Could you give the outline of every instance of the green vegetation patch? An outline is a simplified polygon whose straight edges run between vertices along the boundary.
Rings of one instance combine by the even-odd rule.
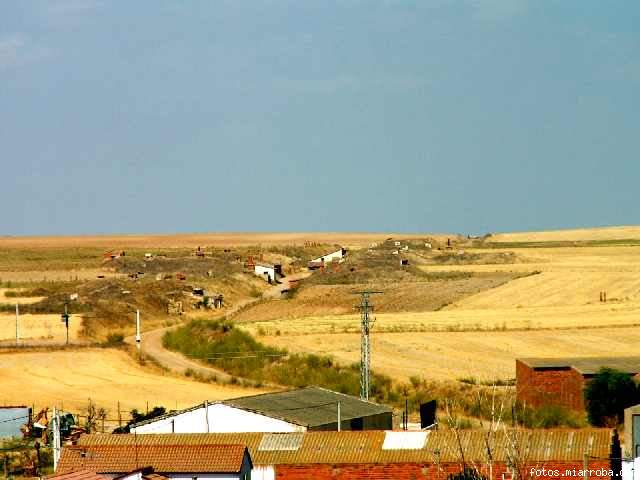
[[[331,357],[308,354],[289,354],[286,350],[267,346],[256,340],[248,333],[225,321],[195,320],[179,329],[167,332],[163,338],[165,348],[178,351],[188,356],[202,360],[232,375],[252,380],[261,383],[272,383],[285,386],[296,387],[315,385],[351,395],[359,395],[360,374],[358,365],[343,366],[336,364]],[[386,401],[392,398],[390,377],[375,374],[372,379],[372,392],[377,401]]]

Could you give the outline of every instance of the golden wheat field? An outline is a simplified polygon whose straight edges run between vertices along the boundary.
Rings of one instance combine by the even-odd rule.
[[[19,319],[19,335],[21,340],[30,341],[34,340],[37,343],[44,342],[61,343],[66,340],[66,328],[64,324],[61,320],[61,316],[57,314],[20,314]],[[16,339],[16,314],[0,313],[0,342]],[[71,315],[69,323],[69,337],[72,341],[78,339],[81,328],[82,319],[78,316]]]
[[[512,242],[567,241],[592,241],[640,239],[640,226],[614,226],[612,227],[590,228],[559,230],[532,232],[523,232],[501,233],[492,235],[491,242]]]
[[[89,396],[99,406],[115,413],[118,400],[124,412],[134,408],[145,410],[148,401],[149,408],[157,405],[171,409],[188,407],[203,401],[231,398],[261,392],[253,389],[194,382],[188,379],[155,373],[138,365],[124,352],[104,349],[85,349],[73,351],[7,353],[0,354],[0,404],[23,404],[63,408],[76,412],[86,407]]]
[[[15,304],[17,303],[21,305],[35,303],[40,301],[45,297],[11,297],[6,295],[7,292],[15,289],[0,288],[0,303]],[[18,289],[18,294],[20,292]]]
[[[430,265],[421,267],[427,271],[458,271],[485,272],[489,271],[540,272],[458,300],[437,312],[385,313],[381,308],[376,315],[377,321],[372,330],[373,368],[401,379],[416,374],[435,379],[452,379],[470,376],[481,378],[513,378],[515,374],[515,358],[530,356],[552,356],[635,355],[640,334],[640,247],[603,246],[596,247],[530,248],[508,249],[516,253],[519,263],[495,265]],[[353,314],[268,321],[243,326],[262,336],[267,343],[299,351],[311,351],[333,355],[344,362],[359,361],[359,318]],[[606,291],[608,302],[600,302],[600,291]]]
[[[434,332],[376,333],[375,328],[372,334],[372,366],[374,371],[390,375],[394,379],[406,381],[410,376],[419,376],[431,380],[453,380],[471,376],[481,380],[507,379],[515,378],[515,358],[537,356],[549,357],[568,356],[584,356],[637,355],[637,346],[640,339],[640,328],[578,328],[563,330],[544,330],[477,332]],[[286,348],[294,352],[311,352],[333,355],[338,361],[348,364],[358,362],[360,357],[360,336],[356,333],[327,333],[307,335],[286,335],[263,337],[263,341],[275,346]]]
[[[380,242],[390,237],[413,238],[424,238],[426,234],[363,233],[351,232],[264,232],[228,233],[199,233],[179,234],[101,235],[36,237],[0,237],[0,249],[23,248],[35,249],[42,248],[50,249],[63,248],[86,248],[90,247],[101,248],[194,248],[198,246],[212,246],[217,247],[238,246],[303,244],[307,242],[334,244],[341,244],[346,247],[364,247],[373,242]],[[445,239],[451,235],[441,234],[428,234],[432,238]]]

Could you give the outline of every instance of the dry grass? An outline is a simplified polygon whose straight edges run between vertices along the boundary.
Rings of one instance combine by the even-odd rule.
[[[627,302],[640,301],[640,247],[586,247],[568,248],[536,248],[516,250],[519,257],[525,259],[527,263],[520,263],[509,265],[459,265],[446,267],[447,271],[477,272],[498,271],[512,272],[541,271],[541,274],[515,280],[499,287],[466,298],[449,307],[466,309],[479,308],[484,309],[518,307],[559,307],[592,304],[598,304],[600,291],[606,291],[608,300]],[[422,266],[424,271],[442,271],[444,267]],[[553,315],[552,311],[546,311],[546,315]]]
[[[103,275],[109,278],[119,278],[124,276],[113,272],[107,272],[101,269],[95,268],[60,270],[51,270],[35,268],[24,270],[14,270],[0,271],[0,280],[4,282],[8,281],[21,283],[46,282],[62,282],[80,280],[91,280],[96,279],[98,275]]]
[[[33,237],[0,237],[0,249],[23,248],[85,248],[89,247],[100,248],[194,248],[198,246],[211,246],[218,247],[264,245],[263,246],[292,244],[301,245],[308,241],[319,243],[337,243],[349,247],[355,248],[367,246],[373,242],[380,242],[390,237],[394,237],[406,239],[415,238],[424,238],[425,234],[363,233],[333,232],[321,233],[285,233],[281,232],[249,233],[230,233],[179,234],[163,235],[97,235],[75,236]],[[447,235],[428,235],[433,238],[447,239]]]
[[[577,328],[608,328],[640,326],[640,303],[618,304],[608,304],[552,308],[512,308],[475,310],[471,309],[457,309],[432,312],[382,313],[375,314],[376,321],[373,331],[377,333],[424,332],[473,332],[482,331],[487,332],[517,330],[558,330],[560,334],[564,334],[563,330]],[[281,336],[297,336],[301,335],[360,332],[359,316],[355,314],[349,315],[328,315],[260,321],[242,325],[252,333],[271,336],[279,332]],[[627,330],[621,330],[622,335]]]
[[[389,374],[393,379],[406,381],[410,376],[420,376],[430,380],[452,380],[471,376],[481,380],[486,380],[515,378],[515,358],[531,356],[574,356],[621,355],[637,355],[637,345],[640,340],[640,328],[610,328],[586,329],[581,328],[566,330],[542,330],[497,332],[381,333],[372,332],[372,367],[376,372]],[[274,346],[285,347],[294,352],[313,352],[333,355],[337,360],[348,364],[359,361],[360,351],[360,335],[353,333],[336,333],[334,334],[288,335],[261,337],[262,341]]]
[[[0,288],[0,303],[6,303],[13,304],[17,303],[22,305],[27,304],[36,303],[42,300],[45,297],[7,297],[6,294],[7,291],[15,291],[15,289]]]
[[[158,405],[171,409],[189,407],[206,399],[217,400],[259,393],[259,390],[202,383],[153,372],[134,363],[126,353],[114,350],[88,349],[77,351],[43,352],[0,354],[0,383],[3,387],[0,393],[0,404],[24,404],[42,406],[63,406],[67,410],[78,411],[85,407],[89,397],[99,406],[106,408],[111,412],[110,417],[116,414],[116,403],[120,400],[122,411],[128,411],[134,408],[145,411],[147,400],[150,407]]]
[[[66,338],[66,329],[59,314],[20,314],[19,321],[20,338],[23,340],[45,340],[55,343],[65,342]],[[0,313],[0,342],[4,340],[14,340],[16,328],[15,323],[15,314]],[[76,340],[79,336],[82,319],[77,316],[71,316],[69,323],[69,336],[70,340]]]
[[[640,247],[606,247],[531,248],[514,250],[522,263],[502,265],[432,265],[421,267],[428,272],[530,272],[536,270],[543,273],[514,280],[500,286],[461,298],[438,312],[387,313],[382,307],[377,310],[377,322],[373,330],[373,365],[376,370],[403,379],[415,374],[431,379],[453,379],[469,376],[484,379],[515,377],[515,358],[529,356],[636,355],[640,331]],[[359,360],[359,329],[357,315],[325,316],[312,315],[308,318],[288,319],[269,319],[251,325],[252,332],[268,334],[261,340],[277,346],[287,346],[290,350],[332,354],[341,361],[352,362]],[[609,302],[601,303],[598,296],[601,290],[606,291]]]
[[[525,232],[503,233],[493,235],[490,239],[491,242],[527,242],[550,241],[566,241],[611,240],[640,239],[640,226],[617,226],[613,227],[592,228],[565,230],[533,232]]]
[[[284,301],[277,300],[261,303],[239,314],[234,320],[241,322],[247,322],[288,318],[300,318],[309,316],[336,315],[350,314],[355,311],[355,306],[359,301],[359,297],[355,292],[368,288],[384,291],[384,295],[377,295],[374,300],[379,312],[409,312],[435,310],[469,295],[496,287],[509,281],[513,276],[507,273],[498,274],[482,274],[468,278],[448,280],[418,281],[399,283],[387,283],[382,279],[374,284],[364,285],[355,284],[347,285],[313,285],[302,288],[292,299]]]

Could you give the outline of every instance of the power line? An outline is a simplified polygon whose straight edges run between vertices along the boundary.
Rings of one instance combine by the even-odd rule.
[[[355,307],[360,311],[361,317],[361,352],[360,371],[361,375],[360,384],[360,399],[369,401],[370,387],[371,361],[370,338],[370,331],[371,325],[376,321],[370,319],[370,313],[374,311],[374,306],[368,301],[371,294],[384,293],[381,291],[366,290],[354,293],[361,295],[361,303]]]

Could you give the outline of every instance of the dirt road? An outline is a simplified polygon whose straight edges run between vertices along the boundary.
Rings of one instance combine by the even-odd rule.
[[[190,358],[182,354],[165,349],[162,343],[162,338],[166,331],[180,327],[180,325],[157,329],[142,333],[142,352],[152,357],[164,367],[176,373],[185,374],[188,370],[204,377],[214,377],[223,382],[229,382],[232,376],[221,370],[205,365],[196,359]],[[283,290],[288,289],[291,281],[299,280],[309,276],[311,272],[301,272],[287,276],[281,284],[277,284],[265,292],[262,297],[241,302],[227,312],[226,318],[231,318],[239,311],[253,304],[263,300],[280,298]],[[135,336],[130,336],[124,340],[130,344],[135,344]]]

